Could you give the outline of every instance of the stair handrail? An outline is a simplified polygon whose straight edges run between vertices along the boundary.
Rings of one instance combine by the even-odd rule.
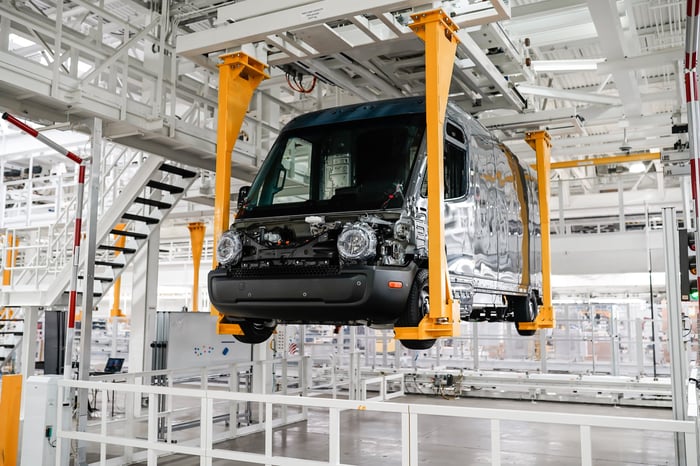
[[[97,232],[96,236],[98,244],[102,243],[106,239],[114,225],[119,222],[123,213],[129,208],[144,186],[164,160],[162,157],[150,154],[142,164],[137,172],[126,187],[122,191],[119,197],[120,202],[112,204],[110,208],[103,212],[98,221]],[[57,274],[56,278],[49,287],[47,297],[48,303],[55,303],[63,293],[67,285],[67,281],[66,277],[70,270],[70,263],[64,265],[60,273]],[[87,259],[83,250],[78,264],[82,267]]]
[[[101,174],[103,184],[101,188],[101,193],[98,210],[98,215],[100,215],[110,207],[133,176],[147,156],[143,151],[138,150],[112,143],[108,147],[102,158]],[[116,150],[121,150],[115,157],[112,153]]]
[[[77,171],[56,175],[59,177],[57,185],[63,188],[55,206],[55,216],[52,224],[48,226],[44,225],[15,228],[7,228],[13,231],[18,230],[37,238],[47,238],[44,240],[36,241],[34,247],[26,244],[21,248],[37,250],[34,254],[28,254],[22,264],[16,264],[13,268],[11,288],[27,285],[38,286],[49,276],[54,277],[64,271],[65,266],[71,262],[74,233],[74,222],[71,217],[76,210],[76,196],[71,194],[77,184]],[[124,148],[114,157],[107,157],[101,172],[111,176],[108,184],[101,186],[100,193],[111,192],[111,196],[100,195],[98,213],[98,217],[111,206],[141,168],[145,155],[143,151]],[[110,150],[118,150],[122,148],[116,144],[111,146]],[[85,199],[82,207],[86,209],[89,201]],[[18,180],[18,182],[25,182],[28,180]]]

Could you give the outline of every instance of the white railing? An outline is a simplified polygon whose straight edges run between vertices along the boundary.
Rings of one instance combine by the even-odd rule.
[[[24,227],[36,225],[48,225],[58,222],[60,213],[64,208],[64,202],[74,196],[76,184],[76,177],[74,173],[63,173],[44,176],[37,176],[0,183],[2,190],[0,198],[4,200],[0,217],[0,227]]]
[[[3,258],[7,257],[8,247],[18,253],[17,259],[14,265],[2,263],[2,270],[12,271],[11,282],[7,290],[17,290],[32,287],[46,287],[46,278],[52,279],[60,273],[72,260],[76,191],[76,178],[74,173],[68,173],[9,182],[2,185],[5,193],[14,192],[23,193],[23,197],[15,208],[6,208],[5,213],[10,220],[16,218],[22,220],[22,227],[6,228],[4,233],[19,239],[19,245],[13,248],[4,241],[2,245]],[[124,189],[138,172],[147,155],[143,152],[110,143],[106,146],[100,169],[103,184],[100,188],[97,214],[99,219],[113,206]],[[56,195],[53,204],[39,204],[37,192],[41,189],[49,190]],[[52,213],[39,218],[38,210]],[[85,216],[89,199],[85,198],[83,210]],[[105,256],[108,252],[100,251],[98,255]],[[138,213],[144,210],[145,206],[140,205]],[[50,199],[50,195],[44,195],[41,199]]]
[[[404,396],[404,373],[395,373],[397,374],[383,375],[377,377],[362,379],[361,384],[361,400],[374,401],[385,401]],[[367,398],[367,393],[370,388],[378,384],[379,384],[378,393],[375,397]],[[392,391],[389,390],[391,386],[398,386],[398,388]]]
[[[177,264],[180,263],[191,263],[192,257],[192,250],[190,240],[184,239],[172,240],[165,242],[161,242],[160,248],[159,261],[161,263]],[[206,237],[203,243],[201,260],[205,261],[211,261],[213,255],[213,238]]]
[[[429,404],[388,403],[246,393],[206,389],[201,390],[91,381],[73,381],[59,380],[59,399],[63,398],[63,391],[67,389],[91,390],[100,402],[100,421],[85,433],[70,429],[57,428],[57,458],[61,458],[61,451],[68,447],[66,439],[81,441],[100,446],[100,465],[107,465],[107,447],[122,447],[129,453],[131,461],[146,460],[149,466],[157,464],[158,455],[179,454],[200,458],[200,464],[211,465],[214,459],[263,464],[309,466],[325,464],[341,465],[341,416],[341,412],[346,411],[383,413],[388,415],[387,425],[396,421],[396,415],[400,415],[400,453],[402,466],[419,465],[419,452],[424,446],[418,436],[419,420],[431,416],[438,416],[466,420],[490,420],[490,447],[491,465],[501,465],[501,428],[503,422],[519,422],[578,427],[581,465],[593,465],[592,436],[593,429],[640,431],[677,433],[685,438],[685,461],[688,466],[698,466],[695,421],[685,421],[588,415],[567,413],[527,411],[461,407]],[[279,414],[292,408],[301,409],[313,408],[328,411],[328,462],[274,455],[273,450],[273,429],[283,424]],[[264,454],[223,449],[217,446],[214,425],[216,416],[214,406],[219,403],[258,403],[261,408],[261,428],[264,433]],[[159,436],[159,421],[166,414],[159,400],[160,396],[191,400],[195,403],[195,417],[199,419],[199,434],[183,442],[173,443]],[[120,430],[108,428],[108,397],[115,393],[127,396],[126,410],[139,405],[143,393],[148,398],[147,438],[137,437],[133,425],[119,434]],[[62,411],[59,411],[57,426],[63,426]],[[146,450],[133,454],[134,449]],[[108,464],[115,463],[113,457]]]

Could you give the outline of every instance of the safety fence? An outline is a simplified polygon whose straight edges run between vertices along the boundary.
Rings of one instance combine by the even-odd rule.
[[[420,420],[434,416],[450,418],[450,425],[460,419],[471,422],[488,421],[490,436],[490,460],[493,465],[501,465],[504,424],[511,422],[546,424],[555,429],[561,426],[573,426],[579,430],[580,462],[584,466],[593,464],[593,433],[600,429],[607,433],[612,429],[619,432],[644,431],[658,433],[675,433],[685,440],[685,465],[697,466],[696,422],[547,412],[491,409],[429,404],[343,400],[314,397],[244,393],[211,389],[194,390],[185,388],[92,381],[72,381],[60,380],[58,398],[63,398],[63,391],[74,389],[92,391],[99,403],[100,421],[84,432],[64,427],[61,411],[57,420],[57,458],[61,457],[62,450],[69,447],[68,440],[84,442],[95,451],[99,451],[99,461],[93,464],[121,464],[125,461],[146,461],[148,465],[156,465],[160,455],[176,454],[199,458],[202,465],[211,465],[214,460],[240,461],[257,464],[315,466],[323,464],[341,465],[343,442],[342,427],[345,414],[377,413],[390,424],[398,423],[400,432],[399,455],[403,466],[417,465],[423,448],[420,430]],[[315,459],[297,458],[276,454],[273,439],[274,431],[285,424],[284,414],[291,410],[301,412],[311,408],[325,412],[328,420],[328,445],[327,458]],[[258,407],[257,414],[260,421],[255,431],[264,433],[264,446],[261,452],[228,449],[216,443],[223,437],[216,426],[217,418],[216,404],[248,403]],[[158,428],[163,417],[169,415],[158,397],[187,400],[195,406],[193,415],[198,419],[199,430],[195,436],[173,442],[159,436]],[[140,404],[142,399],[147,400],[148,413],[141,428],[133,425],[118,429],[108,427],[108,399],[117,393],[127,397],[127,409]],[[108,452],[117,448],[123,448],[127,457],[108,457]],[[253,432],[249,430],[236,432],[240,435]]]

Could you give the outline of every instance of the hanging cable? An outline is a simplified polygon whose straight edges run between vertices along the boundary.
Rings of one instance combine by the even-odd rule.
[[[285,76],[287,83],[290,88],[296,92],[304,94],[308,94],[312,92],[316,86],[317,80],[317,76],[313,76],[310,84],[307,88],[303,82],[303,75],[299,74],[290,74],[289,72],[285,72]]]

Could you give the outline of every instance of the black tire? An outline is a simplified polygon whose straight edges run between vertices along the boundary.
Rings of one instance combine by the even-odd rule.
[[[521,329],[517,326],[519,322],[533,322],[537,316],[538,312],[538,307],[535,295],[522,296],[524,297],[510,298],[513,299],[514,323],[517,333],[522,336],[531,336],[535,334],[537,330],[529,330]]]
[[[253,321],[245,320],[247,321],[239,322],[239,324],[245,335],[233,335],[235,339],[243,343],[250,344],[256,344],[264,342],[270,337],[276,328],[276,324],[271,325],[267,322]]]
[[[396,323],[395,327],[416,327],[428,312],[428,270],[422,269],[417,273],[409,293],[406,309]],[[420,340],[405,340],[399,340],[405,348],[415,350],[426,350],[431,348],[435,343],[436,339]]]

